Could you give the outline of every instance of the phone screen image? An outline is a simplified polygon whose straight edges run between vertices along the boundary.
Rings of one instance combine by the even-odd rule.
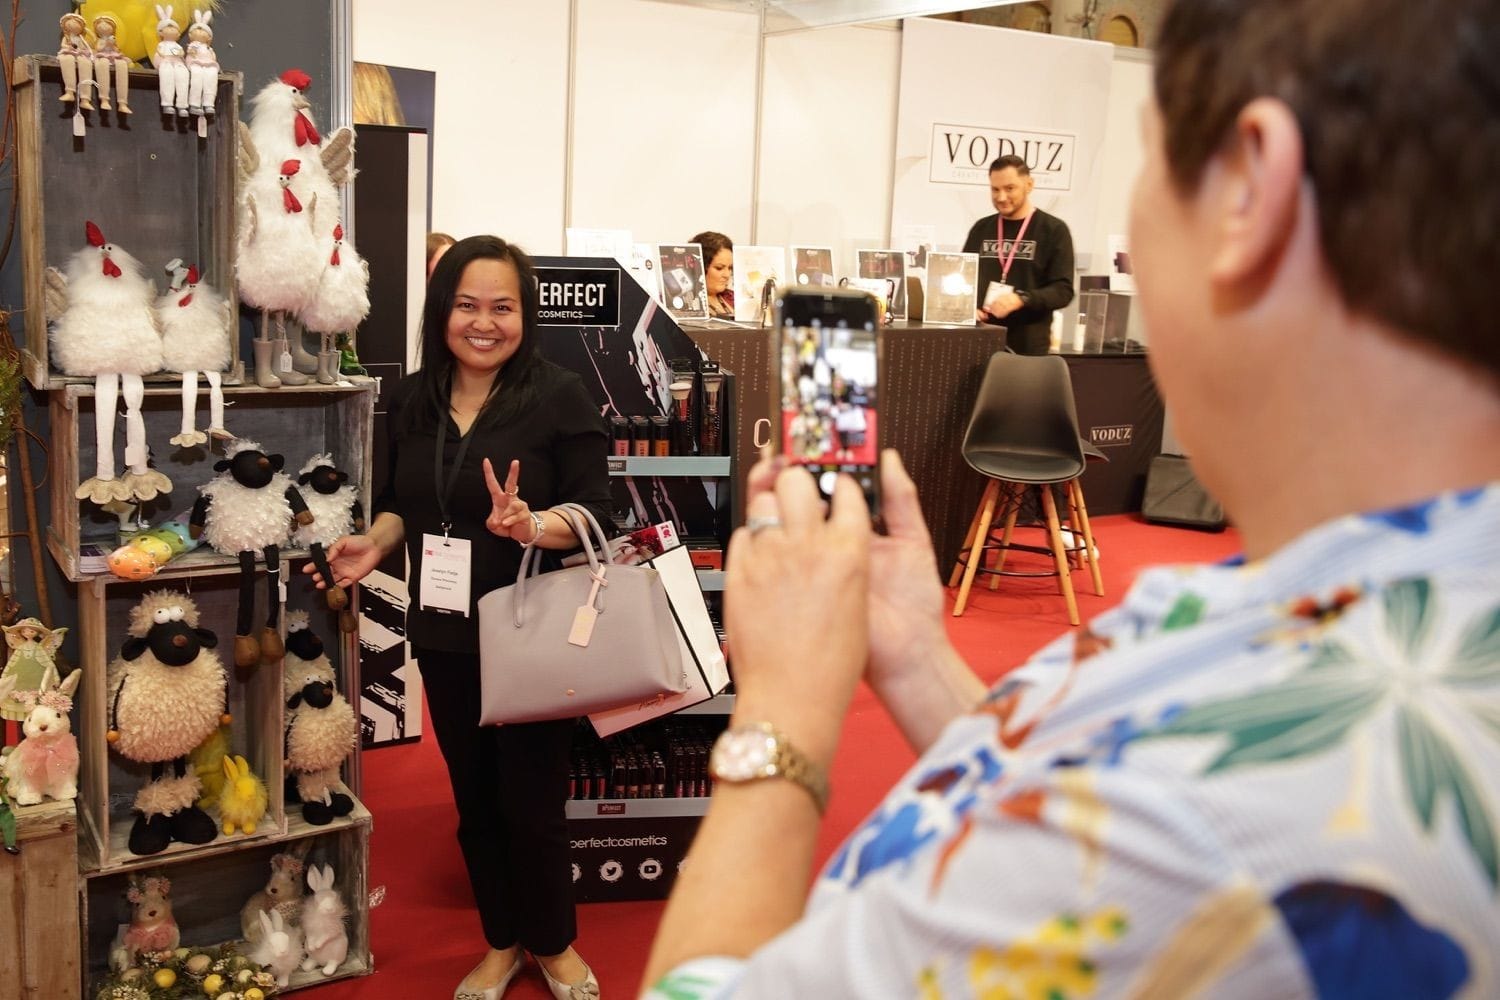
[[[867,293],[791,290],[781,299],[779,321],[780,451],[790,463],[801,465],[814,474],[821,494],[830,497],[839,473],[849,473],[862,488],[873,514],[877,513],[880,415],[878,406],[880,351],[876,304]]]

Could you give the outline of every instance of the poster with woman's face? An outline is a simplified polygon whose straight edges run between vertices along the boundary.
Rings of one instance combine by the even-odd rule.
[[[657,254],[662,303],[675,319],[706,319],[708,315],[705,280],[705,271],[701,247],[697,244],[659,245]]]

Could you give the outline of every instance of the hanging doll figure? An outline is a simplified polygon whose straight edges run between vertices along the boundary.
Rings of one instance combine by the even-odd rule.
[[[156,4],[158,45],[154,51],[152,61],[159,73],[159,87],[161,110],[163,116],[187,117],[189,113],[189,73],[183,47],[179,42],[181,31],[179,24],[172,16],[173,8],[170,4],[163,7]]]
[[[314,519],[311,524],[299,526],[293,532],[292,540],[295,545],[308,547],[312,560],[323,580],[332,582],[335,578],[326,560],[326,547],[345,535],[365,530],[365,517],[356,487],[348,484],[349,474],[336,468],[329,453],[312,456],[299,471],[297,482],[299,487],[312,487],[302,495]],[[355,631],[358,622],[349,606],[348,594],[342,587],[330,586],[325,591],[327,608],[340,613],[340,629],[346,633]]]
[[[213,466],[221,474],[203,484],[189,519],[191,537],[201,537],[218,553],[238,557],[241,574],[234,653],[237,675],[242,681],[249,678],[258,664],[280,661],[285,651],[278,630],[280,615],[280,551],[290,540],[293,518],[299,526],[314,523],[303,496],[283,470],[284,456],[265,453],[257,442],[237,439],[226,448],[226,457]],[[255,564],[257,553],[263,555],[267,572],[268,616],[258,639],[251,634],[254,605]]]
[[[139,260],[107,240],[94,222],[85,223],[88,245],[71,256],[64,273],[50,267],[45,274],[47,318],[52,323],[51,356],[55,368],[67,376],[94,376],[96,391],[96,475],[79,485],[75,497],[102,505],[114,500],[149,500],[172,489],[168,477],[150,467],[145,427],[140,408],[145,395],[143,377],[162,368],[162,339],[156,324],[155,286],[145,278]],[[122,393],[126,403],[126,463],[130,471],[118,481],[115,474],[114,437],[117,403]]]
[[[188,30],[189,43],[186,48],[186,61],[189,73],[189,112],[200,117],[214,116],[218,74],[220,66],[212,46],[213,32],[210,24],[213,14],[207,10],[195,10],[193,14],[194,22]]]
[[[110,97],[110,84],[113,76],[118,112],[123,115],[133,114],[129,104],[129,71],[131,62],[119,48],[117,37],[118,24],[114,15],[106,13],[95,16],[93,23],[96,45],[93,55],[93,68],[99,94],[99,106],[101,110],[111,110]]]
[[[70,12],[62,15],[59,22],[62,33],[59,46],[58,57],[62,72],[64,91],[59,99],[70,104],[76,100],[81,108],[92,111],[93,106],[88,90],[93,83],[93,53],[86,36],[87,25],[85,19],[79,14]]]
[[[25,721],[30,709],[19,697],[24,692],[38,693],[44,689],[59,686],[59,675],[55,662],[55,656],[68,630],[64,628],[50,629],[33,616],[3,628],[10,655],[0,675],[0,685],[9,685],[9,692],[0,703],[0,717],[15,722]],[[0,740],[2,745],[9,740]]]
[[[299,316],[305,328],[320,335],[321,340],[316,377],[319,383],[332,384],[339,380],[341,356],[336,341],[337,335],[352,332],[369,313],[370,303],[368,292],[369,266],[345,240],[342,224],[335,224],[332,235],[332,249],[317,289]]]
[[[169,276],[169,291],[157,302],[157,314],[162,333],[162,349],[165,370],[182,373],[182,418],[180,432],[169,441],[183,448],[204,444],[210,436],[227,440],[233,437],[224,427],[224,403],[221,374],[231,363],[231,341],[236,325],[228,302],[212,288],[200,282],[197,267],[183,267],[181,259],[174,259],[165,266]],[[200,370],[210,387],[210,416],[207,436],[195,428],[198,374]]]

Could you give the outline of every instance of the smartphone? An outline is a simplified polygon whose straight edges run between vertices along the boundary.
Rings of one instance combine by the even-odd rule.
[[[777,302],[771,356],[775,365],[773,411],[780,414],[779,450],[788,462],[811,470],[825,499],[831,497],[838,473],[850,474],[863,490],[873,518],[879,513],[878,469],[880,438],[878,403],[882,357],[878,302],[870,293],[848,289],[807,286],[784,289]]]

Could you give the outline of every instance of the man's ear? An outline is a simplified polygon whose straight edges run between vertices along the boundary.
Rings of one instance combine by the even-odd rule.
[[[1292,110],[1279,99],[1263,97],[1253,100],[1241,110],[1229,135],[1214,159],[1215,189],[1212,210],[1218,212],[1217,237],[1210,274],[1213,284],[1227,288],[1266,277],[1274,268],[1294,230],[1303,187],[1304,147],[1300,128]]]

